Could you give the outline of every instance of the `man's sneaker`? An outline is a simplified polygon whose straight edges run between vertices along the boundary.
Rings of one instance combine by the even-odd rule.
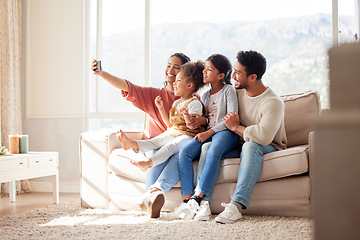
[[[165,202],[165,198],[163,193],[161,192],[163,191],[156,191],[152,193],[151,193],[148,210],[148,213],[151,218],[157,218],[160,216],[160,212]]]
[[[207,221],[209,220],[211,215],[210,204],[207,200],[202,200],[200,204],[200,207],[194,218],[195,221]]]
[[[179,218],[179,214],[181,211],[186,205],[186,203],[182,202],[180,206],[174,209],[172,212],[164,213],[164,217],[169,220],[179,219],[177,218]]]
[[[193,219],[200,207],[198,203],[197,203],[195,199],[190,199],[186,204],[184,208],[179,212],[179,218],[187,220],[189,220]]]
[[[241,219],[242,218],[242,214],[241,213],[236,206],[232,203],[227,203],[229,204],[224,203],[220,204],[224,207],[225,207],[225,210],[218,215],[215,219],[216,222],[225,224],[226,223],[233,223]]]

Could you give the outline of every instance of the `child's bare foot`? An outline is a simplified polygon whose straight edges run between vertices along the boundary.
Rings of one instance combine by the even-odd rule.
[[[131,163],[135,166],[136,166],[142,170],[140,171],[146,172],[148,168],[152,167],[153,164],[151,159],[145,159],[147,160],[142,160],[138,161],[130,160]]]
[[[121,130],[119,130],[116,135],[116,136],[121,144],[123,149],[126,150],[132,149],[137,150],[139,149],[137,144],[136,141],[134,141],[128,138],[125,133]]]

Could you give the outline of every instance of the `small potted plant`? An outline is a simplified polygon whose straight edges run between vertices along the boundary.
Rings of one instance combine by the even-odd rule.
[[[5,146],[1,146],[0,149],[0,155],[3,155],[7,153],[8,151],[8,150]]]

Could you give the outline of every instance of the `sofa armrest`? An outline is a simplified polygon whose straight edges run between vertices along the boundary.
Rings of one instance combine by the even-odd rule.
[[[308,156],[309,164],[309,176],[311,185],[310,186],[310,205],[311,213],[313,216],[314,202],[314,198],[313,200],[314,192],[314,178],[315,180],[314,173],[315,175],[314,168],[315,163],[314,152],[314,144],[315,132],[310,132],[309,135],[309,158]]]
[[[314,163],[314,140],[315,132],[310,132],[309,135],[308,143],[309,149],[309,154],[308,158],[309,164],[309,175],[311,179],[314,173],[312,172]]]
[[[80,137],[80,150],[81,184],[81,207],[102,208],[108,208],[109,204],[108,189],[108,172],[107,170],[109,157],[108,152],[108,142],[109,136],[114,132],[111,130],[101,130],[97,131],[90,131],[82,133]]]
[[[116,148],[121,148],[121,145],[116,136],[115,130],[102,129],[97,131],[90,131],[82,133],[80,137],[80,145],[81,191],[81,207],[102,208],[108,208],[109,206],[108,184],[109,170],[108,172],[109,158],[112,151]],[[146,135],[142,132],[126,132],[128,137],[135,140],[146,139]]]

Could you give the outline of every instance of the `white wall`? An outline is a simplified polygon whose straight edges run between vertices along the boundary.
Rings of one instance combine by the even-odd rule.
[[[30,151],[59,151],[60,192],[79,192],[80,186],[79,137],[83,129],[83,85],[84,75],[83,70],[84,56],[84,21],[83,0],[33,0],[29,1],[23,0],[23,47],[22,56],[23,66],[22,83],[23,133],[29,135],[29,145]],[[32,186],[34,191],[51,191],[51,177],[32,179]]]

